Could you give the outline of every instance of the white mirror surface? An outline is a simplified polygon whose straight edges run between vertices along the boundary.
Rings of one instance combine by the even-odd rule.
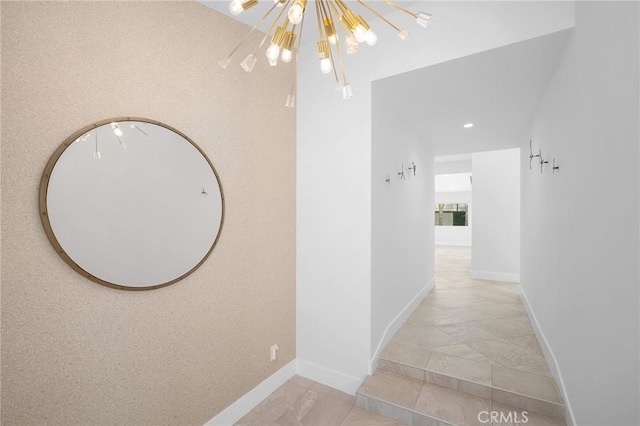
[[[170,284],[189,274],[205,260],[217,241],[223,221],[224,201],[217,174],[208,159],[194,143],[176,130],[160,123],[142,119],[119,119],[100,123],[72,137],[56,151],[45,171],[41,193],[41,207],[45,229],[57,252],[77,271],[99,283],[124,289],[150,289]]]

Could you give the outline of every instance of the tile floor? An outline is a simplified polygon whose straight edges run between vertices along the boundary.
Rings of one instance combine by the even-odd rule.
[[[403,424],[367,411],[355,406],[355,397],[305,378],[299,376],[295,376],[259,404],[248,414],[238,422],[235,426],[281,426],[298,425],[321,426],[399,426]]]
[[[411,371],[410,376],[424,380],[442,375],[491,388],[496,388],[556,404],[563,403],[530,323],[516,284],[470,279],[470,249],[459,247],[436,247],[436,288],[432,290],[394,337],[381,354],[382,368],[399,370],[403,367]]]
[[[538,343],[519,295],[518,285],[514,284],[470,279],[470,248],[436,247],[436,286],[422,302],[381,353],[376,374],[368,379],[359,392],[416,412],[440,418],[455,424],[477,424],[477,414],[484,409],[505,410],[505,405],[530,412],[535,424],[561,425],[564,414],[563,402]],[[406,411],[396,415],[396,419],[407,415]]]
[[[358,394],[383,395],[390,407],[409,407],[415,413],[424,413],[457,425],[478,424],[478,412],[483,411],[513,412],[515,407],[530,409],[528,425],[564,425],[562,421],[544,416],[562,417],[564,410],[561,398],[530,324],[516,285],[470,279],[470,249],[454,247],[436,247],[436,287],[423,301],[382,352],[376,374],[367,379]],[[236,425],[297,425],[334,426],[364,425],[369,426],[402,424],[355,406],[356,398],[352,396],[302,377],[295,376],[254,408]],[[367,399],[364,405],[376,403]],[[404,423],[413,423],[410,416]]]

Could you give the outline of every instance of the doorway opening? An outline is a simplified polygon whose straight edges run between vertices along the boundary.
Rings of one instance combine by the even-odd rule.
[[[520,148],[502,150],[488,151],[456,155],[435,157],[434,166],[435,181],[434,202],[435,247],[465,247],[469,249],[457,251],[469,254],[471,278],[518,283],[520,279]],[[436,250],[436,254],[442,250]]]

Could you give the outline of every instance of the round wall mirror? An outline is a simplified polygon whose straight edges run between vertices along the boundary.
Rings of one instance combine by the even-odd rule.
[[[40,214],[46,234],[57,252],[71,267],[84,276],[100,284],[125,290],[144,290],[162,287],[174,283],[190,274],[204,262],[218,241],[224,218],[224,198],[219,178],[211,162],[200,148],[184,134],[160,122],[141,118],[122,117],[102,121],[83,128],[67,139],[54,153],[45,168],[40,187]]]

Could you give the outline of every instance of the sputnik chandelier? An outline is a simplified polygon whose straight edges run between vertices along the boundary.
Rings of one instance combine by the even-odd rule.
[[[343,98],[348,99],[354,96],[346,74],[340,42],[339,31],[344,35],[346,54],[356,54],[360,43],[365,43],[371,47],[377,43],[377,36],[362,16],[358,15],[342,0],[312,0],[315,6],[318,30],[317,52],[322,73],[328,74],[333,73],[336,84],[341,89]],[[294,62],[291,90],[284,105],[291,108],[295,105],[297,66],[307,4],[307,0],[274,0],[274,5],[259,19],[256,24],[219,64],[224,68],[228,67],[232,57],[248,38],[275,10],[279,10],[258,46],[241,61],[240,65],[244,71],[251,72],[256,65],[258,52],[270,37],[272,41],[265,52],[270,66],[276,66],[279,58],[285,63]],[[431,20],[431,15],[423,12],[413,12],[389,0],[381,0],[386,4],[404,13],[411,15],[421,27],[427,28]],[[399,28],[363,0],[356,0],[360,5],[393,29],[402,40],[406,39],[409,31]],[[232,0],[229,6],[230,14],[237,15],[258,4],[258,0]],[[283,17],[285,9],[288,13]]]

